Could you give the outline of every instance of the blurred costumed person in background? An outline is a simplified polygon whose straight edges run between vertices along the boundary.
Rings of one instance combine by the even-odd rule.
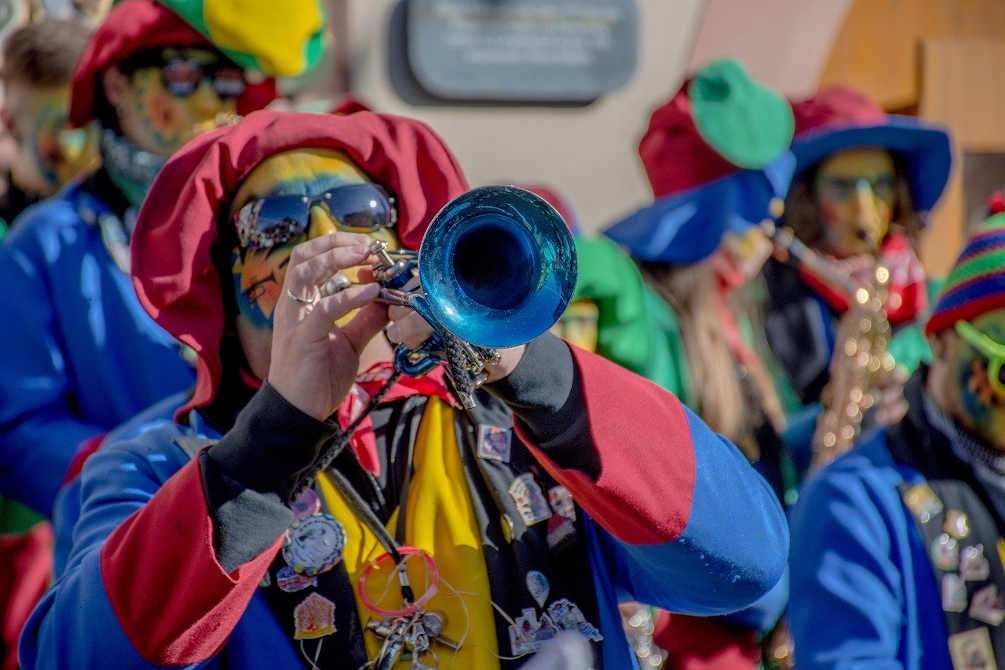
[[[863,437],[857,447],[811,478],[792,515],[791,598],[788,618],[795,642],[798,669],[878,667],[933,670],[1005,666],[1005,566],[1005,235],[1005,214],[999,214],[972,230],[941,291],[925,329],[934,356],[930,364],[921,364],[904,389],[910,410],[898,423]]]
[[[0,338],[0,353],[6,373],[0,383],[0,492],[47,516],[76,449],[157,401],[192,385],[195,373],[176,342],[141,311],[128,279],[130,235],[139,205],[158,170],[170,154],[218,118],[262,106],[276,95],[273,79],[251,83],[242,68],[166,5],[148,0],[128,0],[116,6],[92,35],[74,76],[69,121],[81,128],[94,121],[99,125],[102,166],[90,176],[24,212],[0,252],[0,282],[5,287],[0,306],[20,326]]]
[[[73,177],[94,169],[97,160],[96,135],[93,128],[72,129],[68,127],[70,85],[76,65],[87,43],[89,30],[85,24],[71,20],[44,18],[14,30],[5,38],[0,76],[4,94],[0,115],[6,132],[13,142],[5,188],[0,198],[0,226],[5,228],[22,210],[39,199],[51,195]],[[0,518],[1,532],[22,531],[39,520],[39,516],[14,503],[5,502]]]
[[[68,121],[71,83],[76,66],[87,44],[91,29],[82,22],[67,19],[44,18],[18,28],[4,41],[0,77],[3,87],[3,102],[0,114],[4,127],[16,146],[16,152],[11,158],[7,186],[0,200],[0,218],[7,226],[29,205],[54,193],[73,178],[93,170],[98,162],[97,135],[94,127],[70,128]]]
[[[916,253],[927,212],[935,205],[947,182],[951,164],[950,140],[944,131],[912,118],[887,114],[862,95],[848,88],[832,88],[792,105],[796,124],[791,150],[797,159],[796,174],[785,203],[783,224],[823,262],[817,267],[771,259],[763,268],[768,288],[765,327],[772,352],[781,365],[787,384],[808,409],[790,422],[790,443],[809,446],[820,411],[821,394],[831,379],[842,315],[858,322],[860,318],[849,306],[848,290],[834,280],[844,278],[878,296],[874,273],[879,265],[888,271],[880,314],[893,330],[887,346],[897,366],[895,373],[877,383],[890,392],[879,404],[881,411],[868,415],[881,425],[897,419],[904,410],[904,403],[895,399],[905,378],[931,355],[918,323],[926,315],[929,293],[933,291]],[[809,449],[796,453],[802,467],[808,467]],[[826,396],[827,405],[839,401]]]
[[[68,121],[80,128],[97,123],[102,166],[90,175],[24,211],[0,251],[0,306],[17,328],[8,328],[0,338],[0,359],[5,372],[0,382],[0,493],[48,517],[75,453],[83,458],[104,433],[165,396],[190,388],[195,374],[177,342],[143,313],[129,279],[129,241],[137,210],[157,171],[171,153],[222,116],[264,107],[275,95],[275,80],[250,74],[248,67],[279,74],[278,63],[301,68],[312,53],[310,34],[320,30],[321,15],[315,1],[313,15],[294,4],[242,3],[239,16],[231,3],[176,2],[177,11],[151,0],[126,0],[115,7],[91,36],[73,77]],[[313,16],[314,28],[297,19],[298,13]],[[16,636],[19,622],[9,620],[5,629]],[[72,508],[80,496],[68,495],[63,498]],[[23,621],[32,604],[28,597],[27,609],[18,608]]]
[[[785,196],[794,162],[787,150],[793,127],[792,112],[783,98],[749,77],[740,64],[727,60],[711,63],[686,82],[669,102],[655,111],[638,149],[657,200],[604,231],[606,236],[624,247],[637,262],[649,289],[645,292],[648,314],[665,328],[660,338],[650,338],[659,358],[657,381],[676,393],[714,429],[738,444],[782,499],[795,483],[781,434],[785,425],[784,412],[767,365],[761,360],[765,347],[757,316],[746,296],[748,280],[756,276],[772,246],[755,226],[771,216],[772,203]],[[661,613],[656,623],[655,641],[669,653],[667,668],[753,668],[759,660],[757,633],[770,631],[785,607],[785,588],[779,588],[755,607],[720,620],[702,620]],[[654,307],[650,290],[659,296]]]
[[[43,18],[15,29],[4,38],[0,81],[4,87],[0,118],[12,145],[0,197],[0,237],[6,232],[7,225],[25,208],[42,197],[51,196],[70,179],[94,169],[97,160],[96,135],[93,128],[70,129],[67,122],[71,82],[75,67],[87,43],[90,28],[75,20]],[[0,637],[0,669],[9,670],[16,666],[16,639],[20,626],[47,586],[51,571],[52,529],[39,514],[16,502],[0,498],[0,566],[7,578],[0,580],[0,608],[4,613],[3,633]],[[22,337],[21,324],[13,323],[11,337]]]
[[[173,416],[139,422],[93,454],[83,469],[80,516],[56,527],[73,538],[67,569],[33,614],[22,640],[21,657],[27,668],[179,665],[213,668],[364,667],[379,659],[382,667],[517,667],[564,630],[583,637],[588,645],[554,653],[571,661],[585,649],[595,668],[632,667],[616,604],[621,595],[692,614],[716,614],[748,606],[776,585],[783,576],[788,531],[778,500],[738,450],[657,385],[546,333],[489,359],[474,408],[458,403],[458,380],[438,366],[420,378],[395,374],[395,344],[415,346],[432,331],[413,311],[380,303],[373,273],[375,240],[394,248],[417,249],[437,211],[469,190],[463,172],[442,140],[420,121],[362,111],[342,116],[262,111],[186,145],[161,171],[141,211],[132,243],[133,279],[142,304],[164,327],[198,351],[198,383]],[[435,236],[421,245],[430,273],[493,260],[494,249],[477,249],[452,264],[435,256],[461,243]],[[564,296],[574,264],[571,246],[555,251]],[[538,221],[561,227],[551,208],[533,198]],[[533,285],[546,267],[516,267]],[[470,200],[452,209],[462,218]],[[501,316],[500,330],[517,326]]]

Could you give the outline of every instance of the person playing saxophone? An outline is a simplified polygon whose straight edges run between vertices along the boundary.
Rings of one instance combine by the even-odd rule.
[[[763,268],[768,291],[764,329],[772,352],[780,364],[779,380],[787,383],[807,410],[789,417],[785,440],[794,448],[802,470],[809,465],[811,440],[820,410],[818,404],[836,366],[845,365],[840,348],[857,329],[850,322],[840,334],[842,316],[854,312],[846,321],[862,321],[862,310],[852,308],[856,289],[885,293],[882,309],[891,328],[888,347],[899,371],[880,382],[892,391],[877,399],[875,417],[879,424],[894,422],[905,409],[897,395],[905,377],[931,355],[918,323],[927,311],[931,289],[915,251],[929,210],[935,205],[948,179],[951,162],[949,139],[944,130],[907,117],[888,115],[859,93],[848,88],[832,88],[792,104],[796,132],[790,149],[797,159],[796,175],[785,200],[781,222],[822,262],[790,264],[774,257]],[[888,273],[878,287],[875,273],[881,266]],[[834,276],[852,281],[850,291]]]
[[[1005,610],[1003,603],[1005,544],[1001,529],[1005,527],[1005,267],[1005,215],[999,214],[972,230],[924,327],[933,351],[933,362],[921,366],[906,384],[907,414],[892,426],[864,435],[855,448],[810,479],[792,515],[791,590],[788,618],[795,644],[796,668],[812,670],[831,668],[894,668],[936,670],[1001,667],[1005,661]]]

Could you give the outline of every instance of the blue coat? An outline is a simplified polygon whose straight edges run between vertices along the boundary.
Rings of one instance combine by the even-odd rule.
[[[93,221],[110,207],[79,185],[72,185],[56,196],[25,210],[0,249],[0,310],[9,325],[0,332],[0,494],[48,515],[72,457],[82,442],[107,431],[166,396],[192,386],[195,370],[181,358],[178,344],[150,319],[139,304],[129,277],[114,264]]]
[[[946,625],[936,578],[918,527],[896,487],[904,481],[910,486],[924,480],[915,468],[894,460],[888,446],[889,431],[879,431],[810,480],[793,514],[788,619],[796,647],[796,668],[812,670],[826,668],[890,668],[951,670]]]
[[[198,459],[191,459],[174,441],[182,435],[217,437],[193,411],[189,427],[173,423],[170,409],[163,405],[132,422],[88,460],[56,533],[73,535],[64,569],[27,622],[19,653],[24,668],[98,667],[149,668],[160,662],[204,668],[274,669],[303,666],[299,652],[279,624],[257,586],[275,550],[268,552],[225,574],[216,560]],[[592,431],[601,461],[608,466],[598,482],[587,481],[579,471],[558,472],[580,505],[591,574],[586,575],[596,593],[605,668],[637,667],[625,641],[616,602],[628,598],[695,615],[723,614],[749,606],[780,582],[788,535],[778,502],[765,482],[752,470],[740,452],[667,394],[640,380],[629,383],[642,388],[637,398],[655,400],[652,419],[665,434],[664,440],[639,440],[646,427],[614,429],[599,415]],[[582,375],[591,389],[606,387],[623,372],[596,358],[596,372]],[[678,536],[656,534],[663,517],[687,520]],[[629,511],[629,501],[642,492],[644,506]],[[689,486],[671,475],[681,466]],[[624,444],[639,458],[625,459]],[[535,451],[539,463],[551,462]]]

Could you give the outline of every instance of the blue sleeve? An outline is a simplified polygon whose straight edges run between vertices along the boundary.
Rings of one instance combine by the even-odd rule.
[[[651,545],[629,544],[619,540],[598,526],[599,538],[617,589],[627,597],[675,612],[703,616],[726,614],[753,606],[773,610],[754,615],[752,620],[774,616],[784,604],[784,577],[789,539],[787,523],[777,498],[767,483],[751,466],[739,450],[724,438],[714,433],[691,410],[686,410],[695,452],[695,481],[689,520],[682,534],[670,543]]]
[[[50,259],[28,229],[17,230],[6,239],[0,255],[0,312],[12,327],[0,328],[0,365],[4,372],[0,377],[0,494],[22,503],[47,517],[51,515],[52,505],[73,455],[84,440],[104,431],[104,427],[84,422],[73,413],[70,377],[54,325],[53,298],[46,269],[48,263],[59,263],[58,253],[49,250]],[[28,227],[36,221],[30,219],[18,225]],[[57,208],[44,208],[53,213]]]
[[[833,668],[862,669],[902,668],[898,655],[907,624],[904,613],[906,595],[902,586],[902,566],[891,557],[896,553],[891,531],[878,501],[877,491],[856,473],[847,471],[847,462],[839,461],[810,482],[793,513],[792,526],[791,595],[787,616],[796,648],[796,666],[802,670]],[[897,504],[896,490],[891,487],[889,504]]]
[[[749,607],[740,611],[722,617],[730,623],[744,628],[762,633],[767,633],[773,629],[784,612],[788,602],[789,594],[789,581],[787,570],[773,588]]]
[[[141,669],[156,667],[142,658],[125,633],[112,607],[101,572],[100,550],[108,536],[129,516],[145,504],[179,465],[182,455],[172,458],[170,451],[154,449],[145,452],[106,446],[88,459],[79,481],[81,506],[79,518],[72,532],[73,541],[65,569],[34,610],[22,634],[19,649],[21,664],[24,669],[102,668]]]

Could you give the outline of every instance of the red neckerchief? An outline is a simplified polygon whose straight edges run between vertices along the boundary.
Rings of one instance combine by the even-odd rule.
[[[379,361],[357,377],[350,391],[336,412],[338,423],[343,430],[363,411],[372,396],[382,388],[394,371],[393,363]],[[457,409],[461,407],[444,381],[445,369],[443,365],[439,365],[422,377],[416,378],[401,375],[394,385],[382,398],[383,403],[417,394],[438,397]],[[369,415],[363,419],[350,438],[350,444],[360,464],[368,471],[375,475],[380,475],[380,463],[372,421]],[[255,389],[260,388],[263,382],[242,367],[241,374],[243,380]]]
[[[370,398],[382,389],[395,370],[390,362],[378,362],[356,377],[356,381],[337,411],[337,420],[343,430],[358,417],[365,408]],[[418,394],[440,398],[455,408],[460,408],[444,380],[445,370],[444,365],[439,365],[426,375],[417,378],[401,376],[381,400],[385,403]],[[362,467],[375,475],[379,475],[381,467],[372,420],[369,415],[363,419],[350,438],[349,443]]]
[[[927,309],[927,295],[924,269],[910,245],[908,238],[902,234],[892,234],[887,237],[880,250],[880,260],[890,271],[891,275],[887,290],[887,297],[885,308],[888,320],[895,325],[913,321]],[[841,291],[833,287],[822,278],[808,270],[804,266],[800,266],[799,271],[804,281],[826,301],[831,308],[843,313],[848,307],[848,303]],[[836,261],[829,259],[840,267],[852,263],[853,259],[846,261]]]

